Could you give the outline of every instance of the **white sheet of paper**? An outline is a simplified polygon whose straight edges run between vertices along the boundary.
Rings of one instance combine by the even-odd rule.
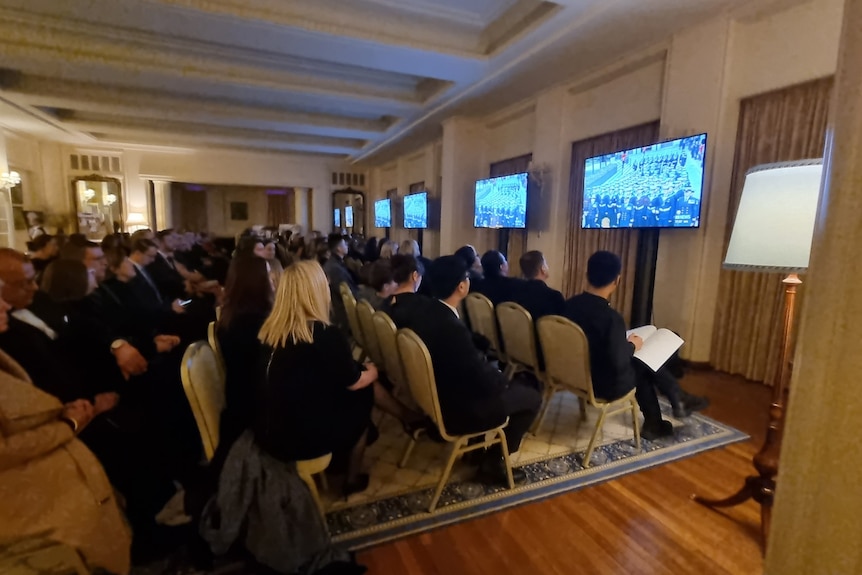
[[[641,349],[633,355],[655,372],[664,365],[671,356],[682,346],[684,342],[681,338],[671,331],[666,329],[658,329],[651,335],[644,339],[644,343]]]
[[[626,332],[626,337],[628,338],[632,335],[636,335],[640,337],[644,340],[648,339],[651,336],[658,331],[656,327],[652,325],[647,325],[632,329]]]

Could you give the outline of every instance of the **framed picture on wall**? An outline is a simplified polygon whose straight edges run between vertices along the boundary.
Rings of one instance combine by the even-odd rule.
[[[233,221],[246,221],[249,219],[248,212],[248,202],[230,202],[230,219]]]

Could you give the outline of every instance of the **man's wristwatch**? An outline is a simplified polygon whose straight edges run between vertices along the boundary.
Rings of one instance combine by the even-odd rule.
[[[59,419],[63,422],[69,425],[75,435],[78,431],[79,427],[79,423],[73,417],[64,416]]]

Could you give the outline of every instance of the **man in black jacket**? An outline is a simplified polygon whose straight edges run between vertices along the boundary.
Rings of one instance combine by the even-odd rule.
[[[478,432],[502,424],[509,416],[509,424],[505,431],[509,453],[518,451],[522,438],[536,417],[542,401],[541,394],[534,389],[515,382],[508,382],[501,372],[486,362],[479,350],[475,348],[470,331],[459,318],[458,305],[469,293],[468,268],[459,257],[445,256],[432,263],[432,291],[439,300],[412,293],[404,293],[394,296],[389,309],[393,320],[399,328],[410,328],[422,339],[428,349],[432,359],[440,404],[447,430],[454,434]],[[505,470],[499,450],[488,454],[481,467],[483,474],[495,481],[505,480]],[[525,481],[526,475],[523,471],[515,469],[513,475],[517,481]]]
[[[521,256],[519,262],[522,274],[526,281],[520,284],[515,296],[514,301],[526,309],[535,321],[542,317],[549,315],[562,315],[565,309],[565,300],[562,293],[549,287],[546,282],[549,276],[549,269],[542,251],[528,251]]]
[[[499,303],[515,301],[515,294],[521,289],[522,280],[509,277],[509,265],[505,256],[497,250],[489,250],[482,256],[481,261],[484,279],[479,286],[475,287],[471,290],[486,296],[496,307]]]
[[[619,398],[635,388],[638,402],[645,419],[641,433],[644,438],[651,439],[674,434],[670,422],[663,420],[656,392],[656,387],[670,399],[675,407],[680,406],[684,394],[675,378],[664,369],[655,374],[644,364],[632,356],[643,344],[643,340],[635,334],[627,338],[624,318],[610,306],[609,298],[619,285],[621,270],[621,260],[612,252],[598,251],[588,259],[587,272],[588,287],[583,293],[568,300],[564,315],[579,325],[583,330],[589,342],[591,372],[594,391],[597,397],[608,400]]]

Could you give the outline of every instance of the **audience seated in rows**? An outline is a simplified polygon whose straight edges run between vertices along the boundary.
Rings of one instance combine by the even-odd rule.
[[[506,257],[500,252],[496,250],[488,250],[480,260],[482,268],[483,278],[475,287],[471,286],[471,291],[483,294],[491,301],[494,306],[504,302],[515,301],[515,295],[521,287],[522,280],[509,277],[509,266]]]
[[[393,267],[392,260],[388,259],[382,259],[372,263],[368,272],[368,283],[359,286],[357,298],[365,300],[369,302],[375,310],[379,310],[392,294],[398,285],[394,279],[393,274]]]

